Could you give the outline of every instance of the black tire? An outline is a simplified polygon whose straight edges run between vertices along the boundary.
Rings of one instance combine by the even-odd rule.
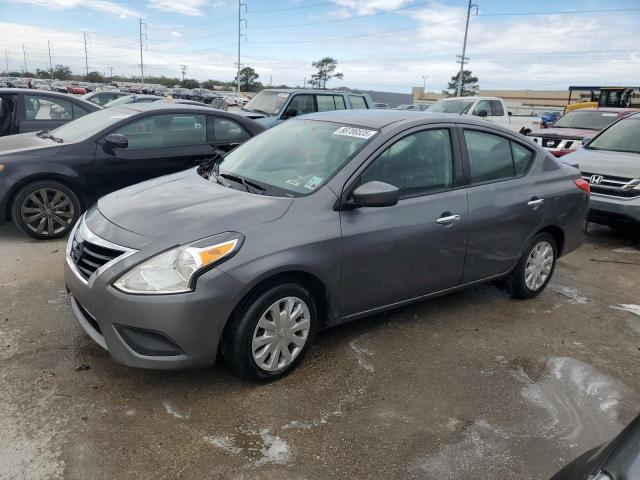
[[[316,303],[310,292],[304,287],[298,284],[288,282],[270,286],[257,292],[249,297],[231,319],[225,329],[221,345],[221,350],[224,358],[231,370],[244,378],[266,382],[275,380],[283,377],[293,370],[301,361],[314,339],[318,322]],[[252,342],[258,323],[262,316],[276,301],[288,297],[296,297],[305,302],[310,314],[310,325],[306,341],[300,351],[290,364],[280,369],[273,371],[267,371],[258,366],[253,357]]]
[[[553,236],[545,232],[536,235],[532,240],[529,245],[520,258],[515,268],[507,279],[507,283],[513,297],[520,299],[528,299],[533,298],[540,294],[546,287],[553,275],[557,260],[557,245]],[[525,277],[525,272],[528,260],[533,250],[543,243],[541,242],[545,242],[551,246],[553,254],[553,259],[550,270],[547,277],[539,287],[533,289],[528,286]]]
[[[52,180],[43,180],[30,183],[22,187],[13,198],[12,207],[12,218],[17,227],[26,234],[38,240],[60,238],[68,233],[74,226],[81,214],[81,206],[78,197],[70,188],[63,184]],[[32,200],[34,195],[45,206],[43,211],[35,212],[43,207]],[[44,203],[44,198],[50,199],[49,207]],[[40,223],[44,218],[43,228],[39,231]],[[62,208],[56,210],[55,206],[64,204]],[[41,197],[44,191],[45,197]],[[29,222],[32,217],[34,221]]]

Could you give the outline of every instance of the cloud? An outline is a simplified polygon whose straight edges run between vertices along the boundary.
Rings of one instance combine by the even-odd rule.
[[[208,4],[208,0],[149,0],[148,5],[151,8],[174,13],[190,16],[200,16],[204,14],[203,9]]]
[[[50,10],[55,10],[60,11],[73,9],[78,7],[84,9],[86,8],[95,10],[99,12],[121,18],[138,17],[142,15],[135,10],[123,5],[106,0],[92,0],[88,1],[82,0],[15,0],[16,2],[30,4]]]
[[[382,11],[397,9],[409,3],[409,0],[334,0],[335,4],[346,9],[353,10],[358,15],[366,15]]]

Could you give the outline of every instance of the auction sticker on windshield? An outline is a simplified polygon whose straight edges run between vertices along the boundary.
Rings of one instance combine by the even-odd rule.
[[[351,127],[340,127],[332,134],[336,135],[340,135],[353,137],[367,139],[371,138],[376,132],[375,130],[371,130],[359,128]]]

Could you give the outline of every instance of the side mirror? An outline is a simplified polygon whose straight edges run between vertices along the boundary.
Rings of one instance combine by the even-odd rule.
[[[399,189],[392,185],[378,181],[372,181],[364,184],[353,190],[350,196],[352,206],[360,207],[386,207],[396,205],[399,199]]]
[[[582,145],[583,147],[587,145],[592,139],[593,138],[588,137],[584,137],[581,139]]]
[[[488,112],[485,110],[479,110],[476,115],[483,118],[488,116]]]
[[[111,134],[106,137],[104,142],[104,146],[109,149],[124,149],[128,147],[128,139],[125,135],[121,134]]]
[[[288,109],[283,113],[282,118],[284,120],[297,116],[297,111],[294,109]]]

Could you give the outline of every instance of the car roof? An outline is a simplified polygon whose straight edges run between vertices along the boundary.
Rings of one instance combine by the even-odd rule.
[[[288,93],[316,93],[348,95],[350,94],[363,95],[365,94],[363,92],[347,90],[337,90],[315,89],[305,89],[302,88],[298,89],[267,89],[261,90],[265,92]]]
[[[366,109],[353,109],[349,110],[339,110],[308,114],[299,119],[318,120],[353,125],[375,129],[381,129],[392,124],[416,122],[422,120],[423,123],[463,123],[482,126],[487,126],[487,121],[483,120],[477,120],[473,118],[456,114],[436,113],[425,111],[397,110],[390,109],[386,110]],[[492,123],[490,125],[501,131],[506,131],[506,130]]]

